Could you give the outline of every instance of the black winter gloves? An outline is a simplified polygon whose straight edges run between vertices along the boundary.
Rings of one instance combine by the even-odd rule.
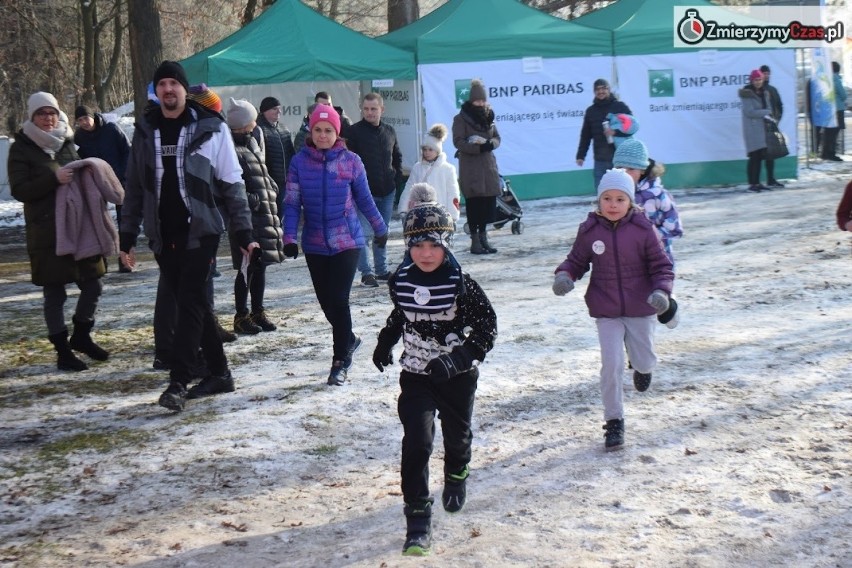
[[[288,243],[284,245],[283,250],[285,257],[294,259],[298,257],[299,250],[297,243]]]
[[[378,338],[377,345],[374,351],[372,360],[377,369],[383,372],[385,368],[393,364],[393,360],[392,349],[396,342],[396,340],[391,339],[391,334],[386,327],[380,331]]]
[[[432,381],[439,384],[446,382],[451,378],[471,369],[473,358],[468,349],[463,346],[456,346],[450,353],[439,356],[428,363],[425,370],[429,375]]]
[[[487,141],[479,146],[480,150],[480,153],[490,152],[494,150],[494,146],[491,141]]]

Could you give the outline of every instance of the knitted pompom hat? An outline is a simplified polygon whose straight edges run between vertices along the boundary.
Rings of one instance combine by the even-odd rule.
[[[449,248],[449,240],[454,231],[454,223],[444,207],[434,202],[428,202],[412,207],[408,212],[403,221],[403,235],[408,249],[420,242],[429,241],[443,245],[445,248]]]
[[[624,141],[617,147],[613,157],[613,166],[617,168],[627,168],[645,170],[649,165],[647,148],[639,139],[631,138]]]
[[[430,128],[428,132],[424,137],[421,144],[421,148],[424,147],[431,148],[439,154],[442,152],[442,142],[446,139],[448,131],[447,127],[443,124],[437,123]]]
[[[635,184],[633,180],[625,170],[614,168],[607,171],[602,177],[597,189],[597,195],[599,199],[606,190],[616,190],[621,191],[628,195],[631,203],[634,203],[635,188]]]
[[[229,129],[235,130],[244,128],[256,120],[257,116],[257,111],[253,105],[247,100],[236,100],[231,96],[226,118]]]
[[[479,100],[486,101],[487,97],[484,84],[480,79],[475,79],[471,81],[468,99],[468,101],[475,101]]]
[[[58,113],[60,110],[57,100],[51,93],[41,91],[32,94],[28,99],[27,107],[28,109],[28,119],[32,120],[33,116],[38,109],[45,107],[49,107],[55,109]]]
[[[758,69],[756,69],[751,71],[749,78],[751,80],[759,79],[763,79],[764,77],[763,73]]]
[[[206,108],[214,111],[218,113],[222,113],[222,102],[219,96],[204,83],[190,86],[187,97],[197,102]]]
[[[412,185],[409,195],[408,205],[409,209],[423,205],[437,202],[437,195],[434,187],[427,183],[421,182]]]

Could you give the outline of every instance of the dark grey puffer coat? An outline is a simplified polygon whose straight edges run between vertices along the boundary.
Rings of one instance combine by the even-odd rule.
[[[276,200],[278,189],[275,182],[269,174],[261,151],[256,141],[251,134],[232,134],[239,163],[242,168],[249,208],[251,212],[252,232],[253,240],[259,244],[262,251],[261,260],[266,265],[282,262],[284,258],[283,251],[282,228],[277,209]],[[238,242],[233,238],[229,238],[231,251],[233,268],[239,271],[243,256]]]

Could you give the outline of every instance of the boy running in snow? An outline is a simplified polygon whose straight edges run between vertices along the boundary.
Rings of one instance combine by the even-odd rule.
[[[565,295],[574,288],[574,282],[591,269],[591,275],[585,297],[590,316],[596,319],[602,360],[600,380],[604,409],[606,451],[620,449],[624,443],[623,394],[622,374],[625,366],[625,344],[634,369],[634,387],[641,392],[648,388],[657,360],[654,350],[655,315],[664,313],[669,307],[674,277],[672,262],[665,253],[654,228],[634,202],[634,182],[624,170],[615,169],[605,172],[598,187],[598,207],[580,226],[574,243],[566,259],[556,269],[553,290],[556,295]]]
[[[393,309],[378,337],[373,362],[380,371],[393,363],[392,348],[402,337],[404,348],[399,361],[402,368],[399,381],[401,390],[398,400],[398,414],[404,430],[401,461],[401,483],[407,527],[403,555],[420,556],[429,554],[431,546],[431,519],[433,499],[429,487],[429,460],[433,447],[436,410],[440,418],[445,450],[442,504],[445,510],[452,513],[460,511],[465,503],[472,439],[471,423],[474,399],[479,373],[474,361],[483,361],[497,336],[496,315],[486,295],[472,278],[464,273],[448,247],[448,240],[453,231],[453,221],[441,205],[431,201],[411,207],[403,222],[403,234],[407,248],[406,257],[388,282]],[[420,191],[419,184],[412,188],[413,195]]]

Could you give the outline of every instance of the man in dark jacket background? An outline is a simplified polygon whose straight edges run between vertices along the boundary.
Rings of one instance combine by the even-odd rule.
[[[615,149],[614,143],[609,142],[607,137],[615,134],[613,130],[604,131],[603,122],[607,120],[607,115],[620,113],[633,114],[628,106],[611,93],[610,85],[607,80],[601,78],[594,81],[594,95],[593,104],[586,109],[578,147],[576,155],[576,164],[582,167],[590,144],[593,144],[594,167],[593,169],[595,189],[596,189],[604,173],[613,167],[612,162]]]
[[[125,177],[130,149],[130,143],[124,132],[114,123],[106,121],[101,113],[94,112],[89,106],[81,105],[75,109],[75,120],[77,127],[74,134],[74,142],[78,147],[78,153],[81,158],[100,158],[108,163],[123,186],[125,186]],[[122,205],[115,205],[118,226],[120,226]],[[129,268],[119,261],[119,271],[123,273],[130,272]]]
[[[371,193],[385,224],[389,225],[393,210],[397,187],[401,185],[403,175],[402,168],[402,158],[394,128],[381,120],[384,110],[383,99],[380,94],[372,92],[365,95],[361,107],[363,118],[344,132],[348,148],[359,156],[364,164]],[[378,287],[378,280],[387,280],[390,274],[387,265],[385,244],[379,246],[374,241],[372,246],[373,266],[370,261],[370,247],[366,246],[362,249],[358,268],[362,275],[362,285],[370,287]],[[370,225],[362,215],[361,222],[365,236],[374,234]]]
[[[278,188],[277,199],[278,212],[282,211],[286,179],[286,173],[295,151],[291,135],[288,129],[279,123],[281,112],[281,105],[278,99],[270,96],[263,99],[260,105],[256,124],[262,129],[264,136],[265,163],[269,174],[275,182]]]

